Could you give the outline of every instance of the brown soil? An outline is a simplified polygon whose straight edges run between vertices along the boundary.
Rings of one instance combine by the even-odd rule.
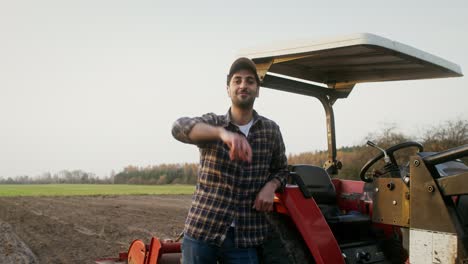
[[[152,236],[163,238],[174,238],[182,231],[185,218],[190,205],[191,195],[161,195],[159,196],[110,196],[74,197],[22,197],[0,198],[0,221],[8,223],[19,238],[25,242],[36,256],[40,263],[92,263],[95,259],[105,257],[117,257],[119,252],[125,252],[133,239],[143,239],[147,244]],[[6,237],[0,235],[0,244],[7,244]]]

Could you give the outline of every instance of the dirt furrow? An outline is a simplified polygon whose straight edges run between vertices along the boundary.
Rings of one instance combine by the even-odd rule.
[[[41,263],[90,263],[98,257],[117,256],[118,252],[125,251],[132,240],[139,238],[149,241],[151,235],[163,238],[173,238],[183,229],[183,223],[190,204],[190,195],[173,196],[164,195],[162,196],[102,196],[74,197],[24,197],[0,198],[0,219],[10,224],[15,233],[28,245]]]

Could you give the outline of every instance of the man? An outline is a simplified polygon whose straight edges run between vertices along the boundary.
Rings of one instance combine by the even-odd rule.
[[[200,117],[179,119],[174,123],[172,134],[179,141],[197,145],[200,150],[200,160],[197,185],[185,225],[184,236],[182,247],[184,264],[211,264],[219,260],[223,263],[259,263],[255,248],[262,244],[269,231],[264,212],[272,211],[275,191],[285,185],[287,172],[287,161],[283,140],[278,126],[272,121],[257,114],[253,107],[255,99],[259,96],[260,81],[254,63],[248,58],[238,58],[231,66],[227,79],[227,92],[231,100],[231,107],[226,115],[206,114]]]

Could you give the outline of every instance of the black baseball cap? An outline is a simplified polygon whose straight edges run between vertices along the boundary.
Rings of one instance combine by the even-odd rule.
[[[234,74],[235,73],[243,69],[251,71],[254,75],[256,79],[258,86],[260,86],[260,80],[258,75],[256,66],[254,62],[248,58],[244,57],[243,57],[236,59],[232,64],[230,68],[229,73],[227,77],[227,85],[229,85],[231,79]]]

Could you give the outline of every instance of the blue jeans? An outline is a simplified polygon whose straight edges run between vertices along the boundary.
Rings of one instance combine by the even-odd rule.
[[[207,242],[197,240],[185,234],[182,245],[182,260],[183,264],[216,264],[218,260],[223,264],[258,264],[258,261],[256,248],[236,248],[234,242],[234,232],[233,228],[229,228],[227,235],[221,247],[207,243]]]

